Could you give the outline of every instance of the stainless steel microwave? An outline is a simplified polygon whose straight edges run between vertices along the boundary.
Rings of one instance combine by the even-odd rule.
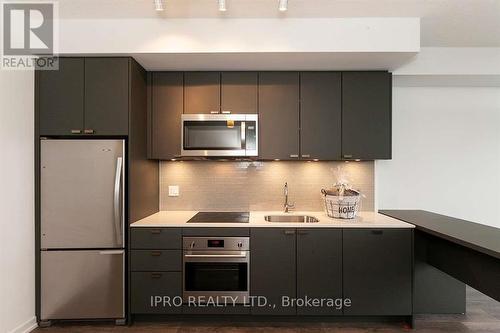
[[[258,114],[184,114],[182,117],[182,126],[181,155],[187,157],[201,157],[205,156],[210,157],[247,157],[258,156]]]

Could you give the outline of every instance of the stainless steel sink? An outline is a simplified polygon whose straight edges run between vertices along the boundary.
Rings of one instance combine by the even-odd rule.
[[[316,218],[312,216],[304,215],[268,215],[264,217],[267,222],[272,222],[291,223],[316,223],[320,221]]]

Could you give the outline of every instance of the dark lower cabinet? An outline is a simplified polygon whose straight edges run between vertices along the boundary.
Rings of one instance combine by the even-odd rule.
[[[182,312],[182,228],[130,228],[130,244],[131,250],[129,251],[130,261],[130,310],[132,314],[178,314]]]
[[[295,229],[263,228],[252,228],[250,246],[251,250],[250,279],[251,283],[250,292],[251,296],[264,296],[267,300],[267,305],[262,307],[252,306],[251,313],[255,315],[296,315],[296,308],[292,306],[282,306],[283,297],[296,298],[296,244]]]
[[[342,306],[341,302],[342,294],[342,229],[297,229],[297,298],[305,300],[310,298],[311,302],[309,306],[304,301],[305,306],[297,306],[297,315],[342,315]]]
[[[39,129],[40,135],[48,136],[53,135],[63,135],[82,134],[84,125],[84,58],[59,58],[59,70],[46,70],[36,71],[36,85],[39,123]]]
[[[104,135],[128,135],[129,97],[129,58],[85,58],[85,131],[91,134]]]
[[[130,250],[131,260],[131,271],[181,271],[182,267],[182,254],[181,250]]]
[[[131,289],[130,302],[131,312],[135,314],[178,314],[182,312],[182,272],[131,272]]]
[[[182,249],[182,228],[153,228],[145,227],[143,228],[139,227],[137,228],[131,228],[130,237],[131,238],[130,243],[132,249],[168,249],[173,250],[178,249]]]
[[[412,315],[413,240],[413,234],[411,229],[343,229],[343,278],[344,298],[351,299],[351,306],[344,309],[344,315]]]
[[[342,72],[342,157],[346,159],[359,159],[370,160],[391,158],[392,146],[392,78],[391,72]]]

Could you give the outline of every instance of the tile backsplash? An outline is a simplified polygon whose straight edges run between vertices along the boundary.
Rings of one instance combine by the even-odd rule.
[[[172,162],[163,160],[160,164],[160,210],[195,210],[218,211],[259,210],[283,210],[283,184],[288,181],[289,191],[289,201],[295,204],[295,210],[319,211],[323,209],[320,189],[331,187],[336,179],[335,174],[340,167],[354,188],[360,190],[363,195],[361,209],[366,211],[374,210],[374,162],[286,162],[282,161],[270,162],[185,161]],[[179,197],[168,197],[168,185],[179,185]]]

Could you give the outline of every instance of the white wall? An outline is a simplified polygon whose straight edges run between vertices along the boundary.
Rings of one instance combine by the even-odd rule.
[[[393,87],[393,159],[389,161],[378,161],[376,165],[377,197],[379,209],[389,208],[410,209],[423,209],[489,225],[500,227],[500,87]]]
[[[35,316],[35,275],[34,252],[34,176],[33,171],[34,135],[33,131],[34,123],[33,117],[34,95],[33,89],[34,83],[33,71],[8,71],[0,70],[0,153],[1,157],[0,166],[0,268],[0,333],[9,332],[15,333],[28,331],[36,325]]]
[[[231,52],[235,53],[270,52],[407,52],[414,53],[420,51],[420,19],[416,17],[359,17],[355,18],[328,18],[222,19],[164,19],[160,18],[150,19],[59,19],[59,53],[107,53],[111,54],[158,53],[218,53]]]

